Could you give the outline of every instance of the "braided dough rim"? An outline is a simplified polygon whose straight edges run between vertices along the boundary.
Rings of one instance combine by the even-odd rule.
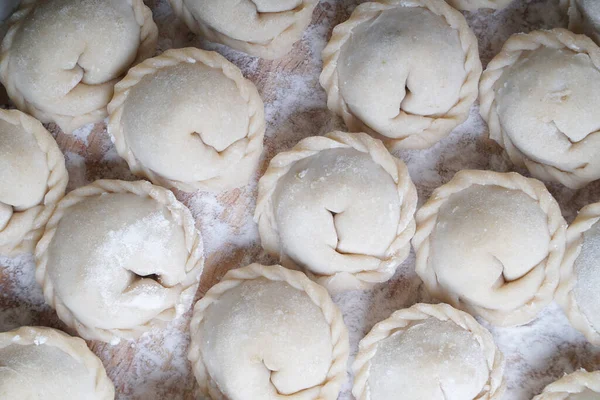
[[[46,302],[55,309],[60,319],[71,328],[75,329],[80,336],[88,340],[99,340],[105,342],[112,342],[118,339],[136,339],[144,333],[155,327],[161,328],[165,326],[171,321],[181,316],[191,306],[200,278],[204,265],[203,244],[201,235],[195,227],[195,222],[189,210],[174,197],[173,193],[161,187],[155,186],[146,181],[129,182],[117,180],[97,180],[91,184],[77,189],[66,195],[59,203],[45,228],[43,236],[38,243],[35,250],[36,270],[36,280],[42,288]],[[128,193],[150,198],[167,208],[183,229],[185,244],[189,254],[185,266],[186,278],[175,286],[181,286],[178,303],[174,307],[164,310],[145,323],[132,328],[122,329],[106,329],[87,326],[80,321],[63,302],[55,292],[53,283],[47,272],[48,257],[47,250],[56,232],[59,222],[69,208],[91,197],[101,196],[108,193]]]
[[[87,346],[84,340],[77,337],[73,337],[61,331],[52,328],[32,326],[24,326],[11,331],[0,333],[0,349],[16,344],[27,346],[33,345],[40,346],[50,346],[55,347],[68,355],[76,361],[84,366],[86,370],[96,377],[95,382],[96,389],[94,393],[94,398],[98,400],[113,400],[115,395],[114,385],[107,375],[106,371],[101,361]],[[44,342],[40,342],[40,337],[44,338]]]
[[[594,203],[588,205],[581,209],[576,218],[568,228],[566,235],[567,244],[564,257],[560,271],[560,282],[555,295],[556,300],[562,308],[569,320],[572,326],[584,335],[588,341],[595,345],[600,345],[600,332],[597,331],[579,307],[573,290],[577,282],[577,275],[575,269],[575,262],[581,252],[584,239],[583,235],[587,231],[597,222],[600,220],[600,203]]]
[[[356,8],[349,19],[335,27],[330,40],[322,52],[323,70],[320,76],[320,83],[327,93],[327,104],[329,109],[341,116],[350,131],[361,131],[366,132],[382,140],[386,146],[392,150],[407,149],[421,149],[428,148],[450,134],[452,130],[468,118],[471,107],[477,98],[478,92],[477,87],[482,71],[482,66],[479,55],[477,38],[468,25],[463,15],[442,0],[381,0],[377,2],[363,3]],[[340,92],[337,65],[342,48],[351,35],[354,28],[372,19],[375,15],[399,7],[423,7],[435,14],[444,18],[452,28],[458,31],[459,37],[465,56],[465,68],[467,75],[461,88],[457,102],[443,117],[432,118],[428,117],[432,122],[429,128],[419,133],[410,135],[403,138],[390,138],[380,134],[353,115]]]
[[[452,180],[436,189],[428,200],[416,214],[417,230],[412,242],[416,255],[415,271],[423,281],[427,290],[434,297],[455,307],[480,316],[496,326],[511,326],[522,325],[532,321],[541,310],[553,300],[554,293],[559,281],[559,270],[564,254],[566,239],[566,223],[561,213],[559,205],[546,188],[542,182],[513,172],[507,173],[473,170],[464,170],[457,173]],[[541,210],[546,214],[550,237],[548,257],[543,261],[545,277],[537,291],[528,302],[517,308],[510,311],[497,310],[472,305],[455,294],[449,292],[439,284],[435,273],[429,265],[430,237],[435,227],[439,210],[452,195],[468,188],[474,185],[491,185],[513,190],[519,190],[536,200]]]
[[[600,394],[600,371],[588,372],[583,369],[581,369],[570,374],[566,375],[554,382],[546,386],[541,394],[534,397],[533,400],[567,400],[571,394],[583,392],[585,389],[589,389]]]
[[[109,118],[107,129],[119,155],[127,162],[132,172],[136,175],[150,180],[155,184],[169,188],[173,187],[186,192],[194,192],[198,190],[211,191],[217,191],[236,188],[247,184],[255,172],[263,149],[263,140],[266,128],[263,102],[255,85],[243,76],[239,68],[217,53],[190,47],[179,49],[171,49],[156,57],[147,59],[138,65],[129,70],[125,78],[116,85],[114,96],[108,106]],[[136,86],[144,77],[151,75],[164,68],[169,68],[184,63],[194,64],[198,62],[211,68],[221,70],[226,77],[234,82],[239,91],[241,97],[248,103],[249,119],[248,132],[245,137],[248,141],[245,154],[237,163],[230,166],[219,175],[202,181],[186,182],[165,178],[158,173],[144,166],[135,156],[127,143],[121,120],[130,90]]]
[[[485,356],[489,371],[487,382],[478,396],[472,400],[499,400],[505,392],[506,386],[506,381],[503,375],[504,371],[504,356],[497,347],[490,332],[476,321],[471,315],[456,309],[447,304],[432,304],[418,303],[409,308],[399,310],[395,312],[388,318],[376,324],[372,329],[359,343],[359,350],[352,367],[354,378],[352,393],[357,400],[372,400],[368,386],[368,381],[370,370],[370,361],[376,354],[379,342],[410,326],[416,321],[421,321],[431,318],[435,318],[441,321],[450,321],[472,334],[479,344]]]
[[[316,393],[316,387],[310,390],[315,391],[314,399],[325,400],[336,400],[347,375],[347,370],[346,366],[349,354],[349,344],[348,331],[340,311],[324,288],[308,279],[303,273],[287,269],[278,265],[266,266],[255,263],[245,267],[228,271],[221,281],[210,289],[201,300],[196,303],[190,325],[190,332],[191,340],[188,358],[192,365],[201,393],[212,399],[219,400],[225,399],[224,395],[220,392],[216,384],[210,377],[202,358],[200,343],[202,339],[199,332],[205,310],[213,303],[217,302],[222,294],[248,280],[263,278],[273,281],[283,281],[299,291],[305,292],[312,302],[322,310],[325,319],[331,328],[332,352],[332,363],[325,382],[318,386],[318,393]]]
[[[530,159],[515,146],[509,136],[502,128],[496,106],[494,85],[501,76],[506,68],[510,68],[517,61],[524,52],[533,51],[541,47],[546,47],[556,49],[566,48],[576,53],[586,53],[594,65],[600,70],[600,48],[587,36],[575,34],[565,29],[558,28],[551,30],[539,30],[526,34],[520,33],[512,35],[505,43],[500,53],[491,60],[483,74],[479,86],[480,114],[489,126],[489,137],[500,145],[508,156],[512,163],[520,167],[526,167],[533,176],[547,181],[558,182],[572,189],[577,189],[600,177],[592,171],[585,173],[587,167],[574,170],[580,172],[568,172],[549,165],[537,162]]]
[[[481,9],[486,9],[501,10],[507,7],[514,0],[447,0],[448,3],[453,7],[459,10],[470,11],[475,11]]]
[[[39,121],[17,110],[0,110],[0,120],[19,127],[34,137],[40,149],[46,156],[46,162],[49,172],[46,191],[41,203],[24,211],[14,213],[5,228],[0,230],[0,254],[11,256],[26,252],[32,252],[36,243],[42,235],[43,229],[59,201],[63,198],[68,182],[68,173],[66,169],[64,157],[55,140]],[[15,216],[28,221],[25,232],[17,226],[21,221],[16,221]]]
[[[27,0],[22,2],[19,8],[13,14],[8,21],[9,29],[2,43],[0,54],[0,80],[4,86],[10,98],[19,109],[32,115],[44,123],[55,122],[65,133],[69,133],[86,124],[99,122],[108,116],[106,105],[99,109],[80,115],[67,115],[44,111],[27,100],[18,89],[8,73],[8,66],[11,60],[10,52],[15,36],[18,32],[24,20],[33,10],[39,0]],[[140,41],[137,56],[132,66],[149,57],[154,53],[158,40],[158,29],[152,17],[152,11],[144,4],[143,0],[124,0],[132,6],[136,21],[141,26]],[[120,77],[115,77],[111,82],[117,83]]]
[[[219,43],[250,55],[270,60],[280,58],[284,56],[291,51],[293,44],[297,42],[301,39],[303,32],[311,23],[313,11],[320,0],[302,0],[302,4],[292,10],[295,14],[295,22],[278,35],[265,44],[259,43],[254,43],[236,39],[229,36],[214,29],[203,21],[196,18],[187,6],[185,0],[168,0],[175,15],[184,22],[187,27],[194,33],[202,36],[212,42]]]
[[[258,225],[262,246],[268,254],[278,258],[283,265],[291,269],[300,269],[299,265],[284,253],[281,248],[272,196],[281,178],[285,176],[296,162],[314,155],[321,151],[339,148],[352,148],[363,153],[368,153],[374,162],[382,167],[394,180],[401,203],[401,209],[396,236],[386,251],[386,258],[382,260],[376,270],[356,272],[358,273],[338,272],[331,275],[320,275],[311,273],[306,267],[302,269],[309,277],[333,292],[356,289],[366,290],[378,283],[388,281],[394,274],[396,270],[407,258],[410,252],[410,241],[416,230],[414,216],[417,204],[417,192],[404,162],[390,154],[379,140],[375,139],[364,133],[349,133],[334,131],[322,137],[309,137],[302,140],[289,151],[280,153],[272,159],[265,173],[259,181],[258,199],[254,219]]]

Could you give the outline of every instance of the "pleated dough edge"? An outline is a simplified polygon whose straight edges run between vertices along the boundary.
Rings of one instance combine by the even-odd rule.
[[[583,392],[587,388],[599,393],[600,393],[600,371],[590,372],[581,369],[570,374],[566,375],[545,387],[543,391],[540,395],[535,396],[532,400],[565,400],[569,398],[570,394],[579,393]]]

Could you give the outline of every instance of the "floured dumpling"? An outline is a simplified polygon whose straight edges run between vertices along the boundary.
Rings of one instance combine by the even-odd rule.
[[[7,90],[8,95],[18,108],[31,114],[43,122],[56,122],[64,131],[69,132],[87,123],[100,121],[107,116],[106,107],[112,96],[114,85],[130,66],[152,55],[155,49],[158,33],[151,11],[141,0],[25,0],[10,21],[11,26],[2,44],[2,52],[0,60],[0,79]]]
[[[451,181],[435,190],[428,201],[416,214],[417,230],[413,242],[417,255],[416,271],[433,297],[482,317],[494,324],[502,326],[520,325],[531,321],[552,299],[559,280],[559,268],[564,255],[566,223],[556,202],[541,182],[513,173],[499,173],[488,171],[460,171]]]
[[[576,33],[582,33],[587,35],[600,45],[600,1],[596,0],[566,0],[569,4],[568,15],[569,13],[569,29]]]
[[[293,44],[301,38],[303,32],[311,21],[313,11],[319,0],[169,0],[175,14],[184,21],[190,30],[203,36],[210,41],[220,43],[252,55],[268,59],[275,59],[283,56],[291,50]]]
[[[589,341],[596,345],[600,345],[600,294],[598,290],[600,283],[600,203],[594,203],[583,208],[569,227],[567,231],[567,248],[561,270],[561,281],[556,294],[556,299],[562,307],[573,326],[584,334]]]
[[[256,88],[249,80],[245,79],[238,68],[217,53],[193,48],[167,50],[160,56],[147,60],[130,70],[126,77],[115,86],[115,96],[108,107],[110,115],[108,130],[114,141],[119,155],[125,159],[134,173],[162,186],[173,187],[190,192],[198,190],[222,190],[246,185],[255,171],[262,151],[265,128],[264,106]]]
[[[312,282],[301,272],[289,270],[279,266],[252,265],[229,271],[221,281],[209,290],[195,306],[191,326],[191,342],[189,356],[202,395],[211,399],[248,400],[277,400],[287,398],[310,400],[337,400],[342,383],[346,380],[346,366],[348,355],[348,332],[340,312],[324,288]]]
[[[474,11],[480,9],[493,9],[498,10],[506,8],[513,0],[446,0],[450,5],[457,9],[462,10]]]
[[[68,180],[64,157],[54,139],[39,121],[19,111],[0,110],[0,255],[9,256],[19,253],[32,251],[57,203],[64,195]]]
[[[482,68],[479,58],[477,40],[461,13],[449,6],[442,0],[383,0],[379,2],[363,3],[356,8],[349,20],[335,27],[330,41],[322,53],[324,65],[320,80],[328,95],[328,107],[343,118],[349,130],[367,132],[382,138],[389,148],[426,148],[448,135],[455,127],[467,119],[470,107],[477,97],[477,85]]]
[[[548,385],[540,395],[536,396],[533,400],[600,400],[600,372],[588,372],[582,369],[566,376]]]
[[[86,339],[117,343],[120,338],[135,338],[154,326],[160,326],[180,316],[191,306],[203,266],[203,249],[200,235],[196,229],[190,212],[168,191],[144,181],[132,182],[101,180],[70,192],[60,203],[45,229],[44,235],[36,247],[37,281],[42,287],[47,302],[55,308],[60,319]]]
[[[492,335],[471,316],[446,304],[417,304],[412,307],[395,312],[387,319],[374,326],[367,336],[360,341],[358,354],[353,365],[354,375],[353,395],[358,400],[472,400],[496,400],[501,398],[505,390],[504,369],[504,357],[495,345]]]
[[[58,330],[42,327],[22,327],[9,332],[0,333],[0,398],[7,400],[32,400],[36,399],[53,400],[75,399],[80,400],[113,400],[115,396],[114,386],[108,377],[102,363],[80,338],[72,337]]]
[[[549,181],[559,182],[571,188],[579,188],[600,177],[600,159],[596,156],[600,149],[600,115],[597,111],[597,106],[600,102],[600,49],[588,37],[577,35],[563,29],[537,31],[527,34],[514,34],[504,45],[503,49],[489,64],[481,79],[480,88],[481,115],[489,125],[490,137],[502,146],[513,163],[519,166],[525,166],[535,177]]]
[[[363,133],[354,134],[334,132],[322,137],[305,138],[289,151],[281,153],[274,157],[260,182],[255,220],[258,222],[262,245],[268,253],[280,259],[284,266],[291,268],[302,267],[312,277],[332,291],[368,288],[376,283],[387,281],[409,254],[410,242],[415,230],[414,214],[418,195],[404,163],[390,154],[381,142]]]

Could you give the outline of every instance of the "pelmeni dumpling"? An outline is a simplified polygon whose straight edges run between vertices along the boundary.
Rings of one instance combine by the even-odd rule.
[[[495,345],[492,335],[471,316],[446,304],[417,304],[412,307],[395,312],[387,319],[379,323],[360,341],[358,354],[353,365],[354,375],[353,395],[358,400],[444,400],[499,400],[505,391],[506,383],[504,377],[504,357]]]
[[[39,121],[17,110],[0,110],[0,255],[9,256],[19,253],[32,251],[57,203],[64,195],[68,180],[68,176],[63,155],[54,139]]]
[[[514,35],[505,43],[503,49],[489,64],[480,81],[480,113],[489,125],[490,137],[503,147],[513,164],[527,168],[533,176],[544,180],[559,182],[571,188],[579,188],[600,177],[600,158],[596,156],[600,150],[600,115],[597,111],[597,106],[600,102],[600,48],[587,37],[562,29]]]
[[[482,69],[478,51],[477,40],[462,14],[441,0],[382,0],[360,4],[355,10],[349,20],[335,27],[331,39],[322,54],[324,65],[320,80],[328,95],[328,107],[343,118],[349,130],[366,132],[375,135],[392,148],[426,148],[445,137],[458,125],[466,120],[471,106],[477,98],[477,86]]]
[[[451,181],[435,190],[429,199],[416,214],[417,230],[412,243],[417,253],[416,271],[433,297],[482,317],[496,325],[507,326],[524,324],[531,321],[552,299],[559,280],[559,268],[564,255],[566,225],[557,203],[541,182],[513,173],[499,173],[488,171],[465,171],[458,172]]]
[[[569,29],[576,33],[582,33],[587,35],[600,45],[600,2],[597,0],[564,0],[568,1]]]
[[[314,8],[318,5],[318,0],[169,0],[176,15],[184,21],[190,30],[203,36],[208,40],[226,45],[254,56],[270,59],[282,57],[291,50],[293,44],[301,38],[303,32],[310,22]]]
[[[191,305],[203,267],[203,244],[190,212],[176,200],[172,192],[144,181],[134,182],[101,180],[71,192],[59,203],[36,248],[36,278],[43,290],[47,303],[54,307],[60,319],[86,339],[117,343],[120,338],[135,338],[155,326],[159,327],[182,315]]]
[[[116,397],[114,387],[108,376],[99,358],[90,350],[82,339],[70,336],[60,331],[44,327],[22,327],[8,332],[0,333],[0,398],[7,400],[31,400],[35,399],[54,400],[76,399],[81,400],[112,400]]]
[[[540,395],[534,397],[533,400],[600,400],[600,372],[588,372],[582,369],[566,376],[548,385]]]
[[[152,11],[140,0],[45,0],[25,0],[10,21],[11,26],[3,41],[0,59],[0,78],[9,96],[19,109],[33,115],[43,122],[56,122],[64,131],[69,132],[87,123],[100,121],[107,116],[106,107],[112,96],[114,85],[130,66],[152,55],[157,42],[158,30],[152,19]]]
[[[263,147],[265,129],[264,106],[256,88],[249,80],[245,79],[239,69],[216,52],[210,52],[194,48],[169,50],[157,57],[149,59],[130,70],[125,78],[115,86],[115,96],[108,107],[110,115],[108,130],[114,141],[119,155],[127,161],[132,172],[162,186],[173,187],[190,192],[201,190],[217,191],[246,185],[255,172]]]
[[[381,142],[363,133],[332,132],[322,137],[310,137],[301,141],[289,151],[281,153],[274,157],[259,184],[259,191],[255,219],[258,224],[262,245],[268,253],[280,259],[284,266],[291,268],[302,267],[309,276],[333,291],[368,288],[377,283],[389,280],[409,254],[410,242],[415,230],[414,214],[417,201],[417,192],[404,163],[390,154]]]
[[[306,399],[336,400],[346,376],[346,365],[348,357],[348,332],[340,312],[324,288],[309,280],[304,274],[277,266],[252,265],[229,271],[218,284],[211,288],[195,306],[191,326],[191,342],[189,356],[203,399],[255,400]]]

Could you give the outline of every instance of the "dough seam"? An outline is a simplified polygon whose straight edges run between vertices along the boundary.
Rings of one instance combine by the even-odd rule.
[[[580,393],[588,389],[589,389],[600,394],[600,371],[588,372],[583,369],[581,369],[570,374],[564,376],[558,380],[546,386],[541,394],[533,398],[533,400],[567,400],[571,394]]]

